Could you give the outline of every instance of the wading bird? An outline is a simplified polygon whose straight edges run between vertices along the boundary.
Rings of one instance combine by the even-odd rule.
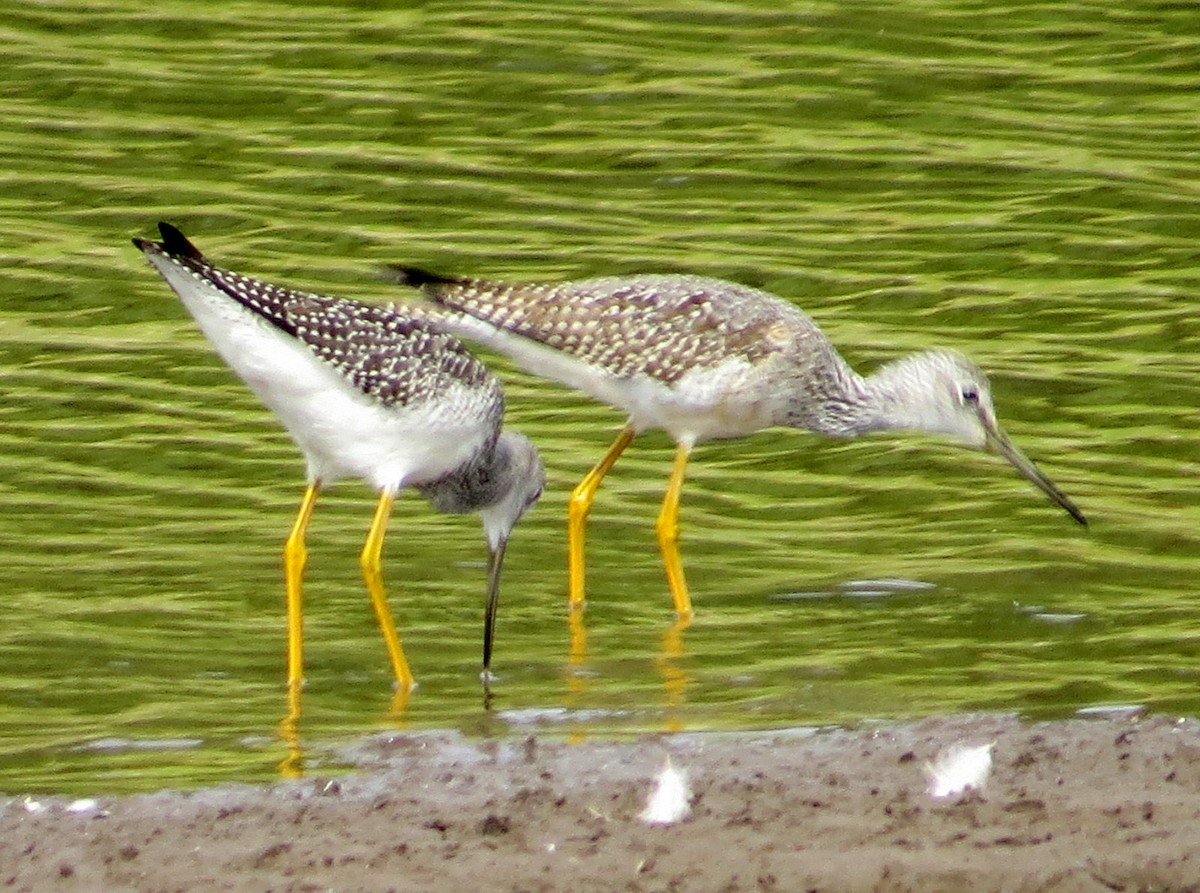
[[[673,468],[655,528],[676,612],[687,618],[692,609],[677,542],[680,495],[689,454],[696,444],[707,439],[741,437],[771,426],[788,426],[843,438],[889,429],[912,429],[952,437],[999,454],[1082,525],[1085,516],[1005,435],[997,422],[987,377],[957,351],[933,350],[904,357],[864,377],[847,364],[815,323],[795,306],[767,292],[716,279],[685,275],[640,275],[551,283],[515,283],[442,276],[413,267],[393,266],[390,271],[399,284],[414,287],[439,306],[439,325],[509,356],[533,372],[563,382],[628,413],[628,422],[605,455],[572,492],[568,520],[569,594],[572,607],[583,605],[585,523],[600,482],[635,436],[646,429],[664,429],[677,443]]]
[[[223,359],[282,421],[308,462],[308,484],[284,550],[288,629],[288,684],[295,690],[302,684],[302,581],[307,555],[305,535],[318,493],[324,485],[348,476],[363,479],[380,493],[377,508],[359,561],[389,655],[397,686],[405,692],[415,685],[386,600],[380,561],[386,526],[399,489],[416,488],[438,511],[455,513],[477,511],[481,514],[489,550],[483,656],[484,679],[488,679],[503,557],[512,528],[541,494],[545,471],[536,449],[522,434],[501,430],[504,402],[500,383],[454,337],[392,309],[297,291],[214,267],[176,227],[160,222],[161,242],[134,239],[134,243],[174,290]]]

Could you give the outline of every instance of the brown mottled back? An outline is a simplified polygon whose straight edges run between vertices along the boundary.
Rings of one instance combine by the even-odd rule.
[[[718,366],[734,357],[755,366],[778,352],[793,349],[796,341],[826,341],[813,322],[802,312],[769,293],[717,279],[685,275],[642,275],[598,278],[558,283],[509,283],[441,277],[411,268],[397,268],[402,283],[420,288],[430,300],[594,365],[622,379],[642,373],[670,385],[690,371]]]

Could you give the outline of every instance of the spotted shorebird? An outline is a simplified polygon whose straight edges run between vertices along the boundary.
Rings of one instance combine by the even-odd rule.
[[[416,288],[436,304],[441,326],[512,357],[533,372],[563,382],[628,413],[628,421],[609,450],[574,490],[569,504],[569,592],[572,607],[583,604],[585,523],[601,480],[639,431],[663,428],[677,443],[673,468],[656,525],[657,537],[676,611],[684,618],[693,610],[678,548],[679,503],[688,456],[696,444],[709,439],[741,437],[771,426],[789,426],[844,439],[887,429],[911,429],[947,436],[999,454],[1082,525],[1086,517],[1004,434],[996,419],[988,379],[975,365],[955,351],[934,350],[903,357],[864,377],[847,364],[815,323],[795,306],[767,292],[716,279],[684,275],[638,275],[553,283],[513,283],[443,276],[398,265],[391,270],[399,283]]]
[[[378,504],[359,561],[387,649],[398,688],[406,692],[415,685],[385,596],[380,559],[387,524],[398,490],[414,487],[440,512],[480,512],[489,549],[483,656],[484,679],[489,674],[503,556],[512,528],[543,491],[544,469],[535,447],[521,434],[501,430],[504,402],[499,381],[453,337],[394,310],[273,285],[214,266],[174,227],[160,222],[161,242],[134,239],[134,243],[174,290],[223,359],[282,421],[308,462],[308,484],[284,550],[288,629],[288,684],[295,690],[302,684],[302,580],[307,557],[305,534],[320,489],[339,478],[361,478],[379,492]]]

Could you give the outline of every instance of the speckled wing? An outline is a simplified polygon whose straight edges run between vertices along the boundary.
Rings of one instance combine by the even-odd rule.
[[[451,335],[385,307],[293,290],[212,266],[182,234],[164,229],[164,243],[141,243],[157,249],[281,331],[297,339],[368,396],[389,408],[434,400],[456,383],[481,392],[491,391],[501,412],[503,406],[499,382]]]
[[[642,373],[669,386],[689,372],[716,367],[737,358],[754,367],[780,352],[795,351],[797,341],[813,339],[824,342],[824,337],[804,313],[766,292],[711,278],[676,275],[647,275],[600,278],[548,284],[526,284],[440,277],[411,267],[396,267],[401,283],[419,288],[432,301],[575,358],[618,378],[631,378]]]

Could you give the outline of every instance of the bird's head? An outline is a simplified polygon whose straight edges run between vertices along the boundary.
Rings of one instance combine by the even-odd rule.
[[[498,489],[498,498],[490,505],[480,510],[490,550],[502,549],[515,525],[532,505],[540,498],[545,482],[545,471],[540,455],[530,440],[521,433],[505,430],[499,436],[495,449],[497,472],[501,477],[501,484]]]
[[[1087,523],[1082,513],[1009,439],[997,421],[990,384],[985,374],[967,358],[955,351],[935,350],[911,355],[884,366],[872,378],[883,397],[884,427],[907,428],[952,437],[976,448],[985,449],[1004,457],[1024,477],[1040,489],[1082,525]]]

